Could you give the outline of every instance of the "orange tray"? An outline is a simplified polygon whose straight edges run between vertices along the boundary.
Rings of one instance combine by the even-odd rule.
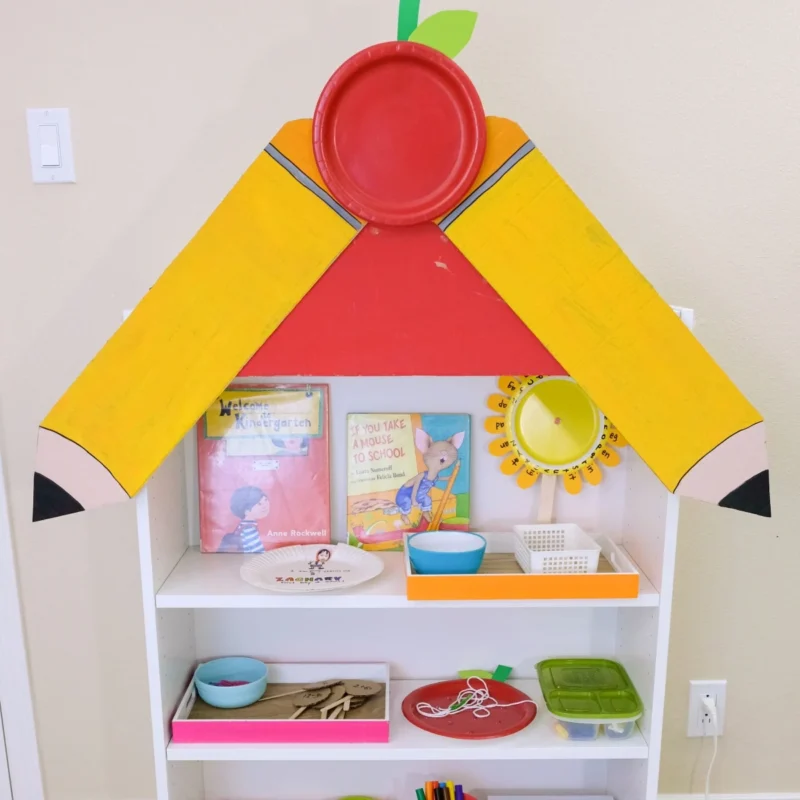
[[[601,564],[608,571],[586,574],[528,574],[510,571],[484,572],[472,575],[419,575],[413,572],[406,545],[405,555],[407,599],[416,601],[437,600],[541,600],[564,599],[636,599],[639,594],[639,572],[622,550],[605,537],[600,537],[596,540],[601,545],[603,558]],[[480,533],[487,539],[487,550],[482,569],[498,563],[501,556],[516,564],[514,553],[515,540],[513,533]]]

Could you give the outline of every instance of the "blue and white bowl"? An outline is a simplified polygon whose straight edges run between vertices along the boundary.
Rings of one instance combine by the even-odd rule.
[[[267,686],[268,667],[265,663],[257,659],[242,657],[226,657],[203,663],[195,670],[194,681],[198,694],[207,704],[220,708],[238,708],[251,705],[261,698]],[[246,681],[246,683],[236,686],[223,686],[215,685],[222,681]]]
[[[472,532],[450,531],[429,531],[415,534],[408,538],[409,558],[417,574],[440,575],[473,574],[479,570],[486,550],[486,541],[483,536]]]

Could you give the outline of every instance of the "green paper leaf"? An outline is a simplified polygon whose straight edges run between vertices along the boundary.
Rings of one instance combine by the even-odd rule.
[[[482,670],[476,669],[470,670],[462,670],[458,672],[459,677],[466,679],[472,677],[476,677],[481,678],[487,680],[492,678],[493,674],[491,671]]]
[[[418,23],[420,0],[400,0],[398,10],[398,40],[402,41],[410,39],[409,37],[417,27]]]
[[[472,35],[477,19],[477,12],[458,10],[441,11],[425,19],[408,37],[409,41],[420,43],[431,47],[440,51],[451,58],[455,57],[468,43]]]

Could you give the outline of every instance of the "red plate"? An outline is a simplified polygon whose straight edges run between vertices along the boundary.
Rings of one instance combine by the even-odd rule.
[[[424,45],[403,41],[379,44],[357,53],[342,65],[328,81],[318,101],[314,116],[314,153],[319,170],[331,194],[350,212],[366,220],[387,225],[410,225],[431,220],[454,207],[463,197],[479,172],[486,146],[486,119],[477,91],[465,73],[447,56]]]
[[[460,679],[426,685],[409,694],[403,701],[402,708],[405,717],[416,726],[428,732],[451,738],[476,740],[504,737],[518,732],[528,726],[536,718],[537,706],[531,702],[505,708],[493,708],[489,717],[478,718],[468,711],[442,718],[430,718],[417,713],[417,703],[426,702],[436,707],[447,707],[455,701],[459,693],[467,687],[467,680]],[[487,679],[486,684],[491,696],[501,703],[511,703],[531,699],[521,691],[508,684]]]

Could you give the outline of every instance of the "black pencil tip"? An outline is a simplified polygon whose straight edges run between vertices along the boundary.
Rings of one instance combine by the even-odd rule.
[[[35,471],[34,476],[33,507],[33,521],[35,522],[83,511],[84,507],[73,497],[60,486],[49,478]]]
[[[771,508],[769,478],[769,470],[764,470],[750,478],[723,498],[719,503],[720,506],[755,514],[766,517],[771,517]]]

